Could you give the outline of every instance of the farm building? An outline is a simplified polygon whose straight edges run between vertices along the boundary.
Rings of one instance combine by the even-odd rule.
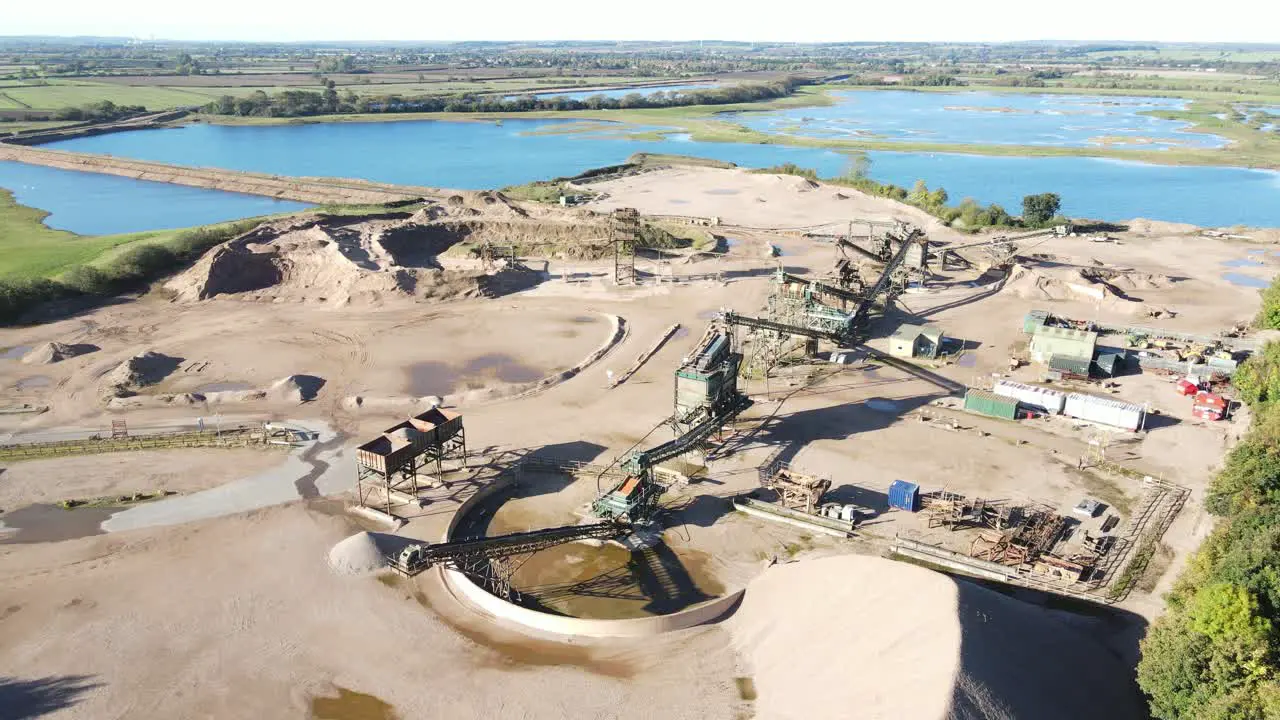
[[[902,324],[891,337],[889,343],[889,354],[896,357],[905,358],[923,357],[928,358],[935,358],[939,354],[943,338],[943,331],[937,327]]]
[[[1097,338],[1096,332],[1046,326],[1042,326],[1036,329],[1031,338],[1029,349],[1032,360],[1039,363],[1050,364],[1055,357],[1070,358],[1083,361],[1086,371],[1094,356]]]

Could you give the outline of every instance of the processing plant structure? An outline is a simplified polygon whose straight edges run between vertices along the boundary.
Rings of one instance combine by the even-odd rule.
[[[675,375],[674,412],[667,422],[678,433],[675,439],[649,449],[628,453],[620,464],[627,477],[595,500],[591,510],[596,517],[634,522],[651,522],[657,510],[658,500],[666,488],[657,478],[654,471],[659,464],[697,449],[752,403],[739,390],[737,380],[742,356],[733,349],[732,324],[718,321],[711,324],[698,343],[693,353],[683,360]]]

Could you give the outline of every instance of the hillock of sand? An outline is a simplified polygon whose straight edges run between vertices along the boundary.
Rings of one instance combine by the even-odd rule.
[[[32,349],[21,358],[21,362],[25,364],[50,364],[99,350],[97,346],[86,344],[77,344],[71,345],[55,342],[46,342]]]
[[[101,384],[102,394],[106,397],[124,398],[133,395],[140,388],[158,383],[174,371],[182,363],[182,358],[173,357],[149,350],[125,360],[103,376]]]
[[[1037,607],[924,568],[872,556],[840,555],[773,566],[748,585],[742,604],[728,623],[734,646],[749,666],[757,694],[757,717],[772,720],[974,719],[1035,718],[1040,720],[1143,717],[1143,707],[1130,670],[1102,646]]]
[[[400,213],[373,219],[314,217],[267,223],[210,250],[193,267],[165,283],[177,300],[191,302],[222,296],[257,301],[304,301],[341,305],[356,303],[375,304],[390,297],[447,300],[505,293],[537,283],[537,274],[521,265],[509,266],[496,251],[491,263],[481,256],[479,247],[489,244],[550,257],[602,257],[612,250],[607,217],[586,210],[543,207],[526,208],[496,192],[456,194],[442,203],[432,203],[411,214]]]

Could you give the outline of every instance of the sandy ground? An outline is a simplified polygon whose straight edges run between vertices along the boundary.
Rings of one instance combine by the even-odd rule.
[[[68,499],[83,499],[146,492],[164,491],[178,493],[189,493],[215,487],[234,479],[279,465],[286,459],[280,450],[240,449],[196,449],[181,452],[153,451],[33,460],[6,465],[0,477],[0,508],[9,509],[37,503],[50,503]]]
[[[0,381],[14,400],[50,406],[42,415],[0,415],[0,431],[17,439],[74,428],[105,428],[118,416],[135,426],[188,423],[216,412],[296,419],[329,428],[324,452],[281,470],[226,460],[236,471],[217,475],[212,451],[176,454],[163,460],[194,469],[188,490],[221,483],[235,499],[218,512],[243,511],[242,498],[287,504],[220,518],[172,505],[141,509],[106,536],[1,548],[0,674],[27,682],[72,677],[86,687],[65,697],[67,717],[289,716],[305,714],[309,697],[342,687],[383,698],[403,717],[785,717],[782,688],[753,672],[751,654],[719,627],[602,650],[526,638],[459,609],[423,575],[414,587],[332,575],[324,565],[329,547],[355,529],[319,501],[297,502],[294,469],[310,475],[320,495],[354,486],[350,449],[404,415],[402,410],[345,404],[352,395],[412,397],[415,366],[473,389],[509,386],[500,373],[512,363],[542,373],[575,365],[607,339],[609,314],[625,318],[628,333],[616,347],[577,375],[535,394],[502,401],[492,396],[462,402],[470,449],[500,465],[525,452],[608,462],[644,438],[655,444],[671,436],[657,425],[671,412],[671,374],[718,308],[758,311],[775,264],[820,276],[834,263],[832,247],[780,229],[847,222],[850,217],[917,220],[937,240],[959,239],[901,205],[847,191],[743,172],[697,169],[646,174],[600,184],[609,197],[594,208],[639,207],[643,212],[720,217],[731,245],[727,256],[676,266],[676,273],[718,274],[726,280],[612,289],[607,264],[552,259],[546,282],[527,292],[431,305],[387,297],[369,307],[217,300],[174,304],[151,296],[36,327],[0,329],[0,350],[54,341],[97,345],[98,351],[41,367],[0,358]],[[933,383],[873,361],[748,384],[756,401],[704,481],[679,492],[690,509],[668,542],[710,556],[705,568],[723,588],[741,588],[759,574],[762,560],[875,551],[724,513],[724,497],[756,486],[756,467],[781,444],[804,470],[829,475],[839,498],[876,508],[894,478],[978,496],[1065,506],[1104,492],[1133,503],[1140,488],[1073,472],[1092,435],[1084,429],[1003,423],[957,414],[968,430],[950,431],[916,416],[954,412],[931,404],[944,392]],[[1279,267],[1268,246],[1200,237],[1186,227],[1137,223],[1114,244],[1060,237],[1023,250],[1043,254],[1034,268],[1055,278],[1077,264],[1133,269],[1171,279],[1099,304],[1072,297],[1032,297],[975,286],[973,271],[942,272],[927,291],[904,295],[900,308],[872,329],[874,348],[904,319],[927,320],[972,343],[973,365],[936,368],[948,380],[976,384],[1006,370],[1009,353],[1023,342],[1022,316],[1035,307],[1074,317],[1155,324],[1209,335],[1253,315],[1258,294],[1224,280],[1226,271],[1267,278]],[[1156,406],[1172,420],[1115,450],[1126,464],[1193,489],[1193,498],[1164,539],[1174,557],[1156,586],[1163,589],[1210,526],[1198,503],[1210,471],[1243,422],[1210,425],[1190,419],[1188,403],[1156,377],[1121,377],[1115,397]],[[302,404],[268,399],[232,407],[154,406],[110,414],[100,398],[100,376],[145,349],[184,359],[173,372],[140,393],[181,393],[220,382],[262,387],[286,375],[309,374],[326,381],[314,400]],[[21,502],[87,492],[85,465],[56,460],[42,472],[17,465],[0,474],[0,490]],[[1159,612],[1159,595],[1134,593],[1117,625],[1070,619],[1079,632],[1110,642],[1107,651],[1131,663],[1144,620]],[[457,503],[486,480],[478,469],[456,487],[437,490],[401,534],[437,539]],[[677,321],[684,327],[624,384],[610,390],[605,371],[621,371]],[[933,716],[959,676],[938,669],[929,688],[912,687]],[[578,488],[529,509],[529,518],[560,517],[563,502],[590,496]],[[886,537],[912,528],[899,514],[879,513],[865,530]],[[1029,634],[1055,614],[1031,607],[1009,626]],[[858,669],[873,680],[879,649],[852,644]],[[759,700],[744,700],[734,679],[754,675]],[[1175,318],[1138,318],[1137,305],[1176,311]],[[959,617],[950,600],[928,611]],[[765,243],[781,249],[779,259],[764,260]],[[496,365],[473,362],[494,355],[510,356]],[[1238,268],[1220,264],[1243,259],[1261,264]],[[257,476],[271,478],[255,496]]]

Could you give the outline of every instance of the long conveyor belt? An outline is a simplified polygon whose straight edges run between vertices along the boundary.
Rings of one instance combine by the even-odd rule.
[[[624,463],[624,469],[633,472],[656,466],[666,461],[684,454],[692,450],[745,408],[751,404],[749,399],[743,398],[743,402],[726,412],[709,415],[680,436],[663,444],[637,454]]]
[[[811,286],[817,289],[821,292],[847,301],[854,302],[860,301],[862,297],[861,293],[854,292],[846,289],[837,287],[823,282],[783,272],[777,273],[784,282],[802,284]]]
[[[625,529],[615,522],[608,521],[582,525],[574,525],[534,530],[489,537],[458,540],[440,543],[411,545],[400,552],[399,556],[388,559],[388,565],[407,575],[414,575],[433,565],[444,564],[460,564],[478,559],[491,559],[534,552],[565,543],[583,539],[616,537],[625,533]]]
[[[743,315],[730,311],[726,311],[722,313],[723,319],[729,324],[760,329],[771,330],[781,333],[813,338],[830,340],[834,342],[840,342],[844,339],[841,335],[824,330],[791,325],[761,318]]]
[[[876,298],[887,289],[894,273],[904,262],[907,254],[914,244],[914,231],[905,241],[901,242],[898,250],[885,266],[881,275],[875,284],[861,301],[853,316],[852,326],[856,328],[862,326],[865,321]]]

